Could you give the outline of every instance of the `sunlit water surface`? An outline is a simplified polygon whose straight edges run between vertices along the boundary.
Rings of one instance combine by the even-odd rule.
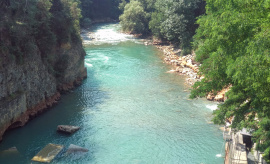
[[[64,95],[58,105],[30,122],[24,127],[6,133],[0,146],[0,151],[15,146],[20,153],[8,154],[0,153],[0,163],[31,163],[31,158],[48,143],[63,144],[66,148],[72,143],[89,149],[88,153],[68,155],[63,151],[52,163],[115,164],[223,164],[223,155],[224,143],[222,139],[222,133],[216,125],[211,124],[212,110],[216,108],[216,104],[202,99],[194,100],[188,100],[189,92],[184,83],[184,77],[174,74],[165,73],[171,68],[162,62],[161,53],[155,47],[143,45],[141,41],[131,36],[119,33],[119,24],[100,24],[91,29],[92,33],[87,33],[87,29],[82,35],[87,55],[84,62],[88,72],[88,77],[83,84],[71,93]],[[80,130],[72,135],[65,135],[55,132],[58,124],[68,124],[80,126]]]

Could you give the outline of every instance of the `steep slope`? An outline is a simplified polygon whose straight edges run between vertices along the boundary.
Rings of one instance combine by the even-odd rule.
[[[60,92],[68,90],[79,84],[86,76],[86,70],[84,67],[84,58],[85,54],[79,34],[79,25],[78,20],[80,16],[80,12],[75,1],[55,0],[51,1],[43,0],[38,1],[34,0],[23,1],[19,0],[4,0],[0,2],[0,89],[0,140],[7,129],[23,126],[26,122],[57,102],[60,97]]]

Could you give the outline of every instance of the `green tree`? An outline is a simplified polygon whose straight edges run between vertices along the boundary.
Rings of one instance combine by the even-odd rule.
[[[142,5],[145,11],[146,12],[151,14],[151,13],[155,11],[155,4],[156,0],[138,0]]]
[[[126,7],[124,9],[124,13],[120,17],[121,24],[124,31],[130,31],[134,33],[140,33],[147,34],[151,32],[155,37],[168,40],[175,44],[178,44],[183,49],[182,52],[184,54],[190,53],[192,48],[191,44],[193,36],[198,25],[195,25],[196,17],[204,13],[204,9],[205,3],[203,0],[158,0],[133,0],[129,2],[131,3],[122,2],[119,7],[122,8],[126,3]],[[133,30],[138,29],[140,30]]]
[[[151,31],[153,35],[154,36],[161,39],[167,38],[164,35],[163,29],[162,28],[161,23],[165,21],[166,19],[165,15],[161,12],[153,12],[151,16],[151,21],[149,23],[149,28]]]
[[[110,18],[108,19],[118,20],[120,13],[121,15],[121,11],[118,7],[121,2],[121,0],[80,0],[81,4],[80,3],[80,7],[82,11],[82,22],[83,20],[83,23],[85,18],[87,22],[90,20],[100,20],[105,19],[103,20]]]
[[[83,18],[91,18],[92,16],[92,14],[91,11],[92,13],[91,9],[93,4],[92,0],[80,0],[81,2],[80,7],[82,11],[81,13]]]
[[[149,23],[149,27],[153,35],[158,38],[164,39],[166,38],[164,34],[162,23],[163,22],[167,19],[167,18],[165,14],[168,9],[168,2],[165,0],[157,0],[154,5],[155,10],[151,15],[151,19]]]
[[[72,41],[76,42],[80,39],[79,32],[80,34],[79,20],[81,16],[80,11],[78,7],[78,1],[74,0],[53,0],[52,5],[53,6],[49,9],[52,15],[51,27],[54,32],[55,33],[57,38],[57,42],[59,45],[68,43]]]
[[[60,44],[73,42],[80,43],[79,27],[80,9],[78,9],[79,0],[54,0],[50,1],[46,0],[29,0],[25,1],[17,0],[6,0],[0,2],[0,53],[1,57],[0,62],[8,63],[11,60],[16,60],[18,64],[23,64],[24,58],[33,54],[34,53],[40,52],[45,64],[49,63],[53,64],[53,61],[56,56],[54,50],[62,46]]]
[[[119,3],[119,9],[122,11],[124,11],[125,6],[127,3],[127,1],[123,0],[121,0],[121,3]]]
[[[131,0],[130,3],[126,4],[125,9],[124,7],[124,12],[120,17],[120,23],[122,27],[124,32],[138,33],[145,34],[149,32],[148,27],[147,14],[144,10],[143,6],[141,5],[143,4],[138,1],[134,0]]]
[[[36,50],[36,47],[32,37],[34,33],[37,25],[38,21],[35,16],[37,12],[36,7],[37,3],[33,0],[29,0],[29,3],[24,1],[14,0],[15,1],[8,0],[4,0],[6,1],[1,1],[0,6],[0,46],[0,53],[2,61],[8,63],[9,60],[16,60],[17,64],[22,64],[25,56],[30,55]]]
[[[202,81],[195,84],[191,93],[191,97],[204,96],[209,92],[216,92],[227,86],[232,85],[231,89],[227,94],[228,98],[224,103],[219,105],[219,109],[214,112],[214,122],[218,124],[224,124],[226,119],[234,117],[232,127],[238,129],[245,127],[253,130],[253,137],[255,142],[257,142],[257,149],[265,153],[264,157],[269,163],[270,141],[270,86],[270,72],[269,68],[270,64],[269,48],[270,38],[270,27],[269,14],[270,0],[249,0],[245,1],[239,0],[230,1],[222,0],[207,0],[206,15],[200,17],[198,21],[199,27],[195,36],[194,44],[196,49],[197,60],[202,63],[200,71],[205,77]]]
[[[198,16],[203,14],[205,11],[204,6],[205,8],[205,2],[202,0],[157,0],[154,6],[155,9],[151,16],[151,20],[149,24],[149,28],[150,28],[154,36],[162,39],[166,39],[170,41],[175,44],[178,44],[182,50],[183,55],[190,53],[192,48],[191,42],[193,41],[193,37],[198,26],[195,23]]]

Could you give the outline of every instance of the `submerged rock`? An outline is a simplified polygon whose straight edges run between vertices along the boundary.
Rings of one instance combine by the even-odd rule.
[[[88,152],[89,150],[85,148],[72,144],[70,144],[66,152],[69,153],[73,153],[84,152]]]
[[[19,153],[16,147],[12,147],[10,148],[5,150],[0,153]]]
[[[18,151],[16,147],[12,147],[5,150],[1,151],[0,152],[0,164],[1,162],[4,163],[3,161],[8,161],[8,163],[19,163],[17,162],[24,159],[24,156]]]
[[[58,125],[57,127],[57,131],[71,134],[79,130],[81,128],[77,126],[65,125]]]

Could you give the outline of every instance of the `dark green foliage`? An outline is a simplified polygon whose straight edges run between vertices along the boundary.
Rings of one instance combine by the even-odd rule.
[[[183,55],[190,53],[192,48],[191,44],[193,36],[197,27],[195,23],[196,17],[204,13],[204,9],[205,3],[203,0],[157,0],[132,0],[126,6],[123,14],[120,18],[121,23],[124,31],[128,31],[136,33],[141,33],[146,34],[151,31],[154,36],[159,38],[168,40],[175,44],[178,44],[182,50]],[[135,26],[140,26],[144,27],[137,32],[134,30]],[[123,8],[124,2],[122,2],[120,8]],[[136,6],[142,6],[137,9]],[[137,12],[134,11],[137,10]]]
[[[201,0],[195,0],[191,1],[187,0],[182,0],[180,1],[176,1],[172,2],[172,4],[170,8],[165,14],[167,18],[162,24],[166,38],[167,38],[172,41],[180,44],[180,48],[184,50],[183,51],[184,55],[190,53],[191,51],[191,46],[192,38],[195,33],[195,31],[197,27],[197,25],[195,25],[196,17],[200,15],[202,13],[198,13],[194,12],[201,6],[204,6],[204,2]]]
[[[155,11],[155,4],[156,0],[138,0],[142,5],[144,9],[146,12],[151,14],[151,13]]]
[[[82,15],[83,20],[84,18],[88,18],[88,19],[92,18],[92,9],[91,11],[92,7],[92,2],[93,4],[92,0],[80,0],[81,2],[80,7],[82,11],[81,13]]]
[[[124,11],[122,15],[120,17],[120,24],[122,25],[123,31],[128,32],[146,35],[150,33],[149,24],[149,23],[151,19],[151,15],[155,10],[154,5],[156,1],[157,0],[132,0],[128,3],[125,2],[127,1],[123,1],[120,5],[121,6],[118,7],[123,9],[124,6]]]
[[[48,63],[47,60],[53,60],[55,54],[55,49],[61,47],[63,43],[66,44],[73,42],[80,42],[79,29],[79,25],[80,11],[77,7],[79,3],[75,0],[54,0],[50,1],[46,0],[29,0],[25,1],[17,0],[6,0],[0,2],[0,42],[1,42],[0,46],[1,62],[7,63],[11,60],[16,60],[18,64],[22,64],[25,57],[30,56],[34,53],[40,52],[43,60]]]
[[[162,22],[164,22],[167,18],[165,14],[167,12],[168,8],[168,2],[166,1],[157,0],[155,4],[155,10],[151,15],[151,19],[149,23],[149,27],[153,35],[158,38],[164,39],[166,38],[164,34],[165,32],[163,27],[162,26]]]
[[[120,16],[120,24],[122,25],[123,31],[140,34],[146,34],[148,31],[148,27],[147,14],[144,10],[143,6],[141,5],[143,4],[138,1],[132,0],[127,4],[124,9],[124,13]]]
[[[121,3],[119,3],[119,7],[118,7],[123,13],[125,5],[128,3],[126,0],[121,0]]]
[[[0,10],[0,16],[1,14],[0,20],[1,24],[0,25],[0,41],[1,43],[0,52],[2,60],[0,61],[4,62],[10,60],[16,60],[17,64],[21,64],[25,55],[31,54],[32,50],[35,49],[35,44],[34,46],[31,30],[32,32],[37,21],[31,21],[35,19],[35,14],[32,10],[35,3],[31,1],[31,4],[27,5],[25,1],[8,1],[8,0],[1,3]]]
[[[205,2],[201,0],[192,0],[194,1],[186,0],[164,0],[166,1],[157,0],[156,5],[157,11],[152,14],[152,19],[150,23],[150,27],[153,32],[154,36],[165,38],[174,43],[179,44],[182,50],[182,54],[187,54],[191,52],[191,46],[192,38],[195,33],[197,26],[195,23],[196,17],[204,13]]]
[[[51,54],[52,52],[52,48],[56,43],[56,36],[51,29],[51,24],[49,23],[51,20],[51,14],[49,11],[52,5],[49,1],[43,0],[44,1],[39,1],[37,4],[37,12],[35,17],[38,21],[36,25],[36,29],[38,29],[34,34],[36,41],[36,43],[40,50],[41,54],[43,58],[46,58],[46,56]]]
[[[91,20],[96,20],[109,19],[118,20],[119,15],[121,14],[121,10],[118,7],[121,2],[121,0],[80,0],[81,2],[81,7],[83,19],[87,18]]]
[[[197,60],[202,63],[200,71],[206,77],[201,82],[197,82],[193,87],[191,97],[204,96],[211,91],[215,92],[220,90],[226,86],[232,85],[231,89],[227,94],[228,98],[224,103],[219,106],[219,110],[214,112],[215,117],[214,122],[220,124],[224,124],[225,120],[234,116],[232,127],[239,129],[246,127],[254,130],[253,136],[258,145],[257,147],[260,151],[265,152],[265,157],[269,163],[270,139],[269,131],[270,113],[270,69],[270,57],[269,52],[270,44],[270,33],[269,10],[270,4],[268,0],[249,0],[245,1],[239,0],[230,1],[220,0],[207,0],[206,10],[207,15],[200,17],[198,21],[199,26],[194,42],[196,49]]]
[[[70,42],[70,34],[72,31],[72,16],[71,18],[69,14],[70,13],[63,11],[67,9],[64,7],[64,3],[63,5],[60,0],[54,0],[53,4],[50,10],[53,16],[52,18],[51,25],[53,31],[58,34],[57,37],[57,41],[60,46],[63,43]]]

